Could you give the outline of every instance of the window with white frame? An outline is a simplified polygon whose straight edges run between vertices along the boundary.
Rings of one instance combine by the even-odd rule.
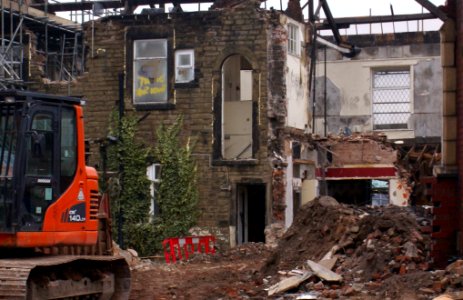
[[[139,104],[162,103],[167,101],[168,97],[168,91],[167,86],[168,82],[167,77],[167,39],[151,39],[147,40],[134,40],[133,75],[133,100],[135,104]]]
[[[293,24],[289,23],[291,24],[288,24],[288,52],[291,54],[298,56],[300,55],[300,51],[299,46],[300,42],[299,33],[299,28],[297,25]]]
[[[405,69],[387,70],[374,70],[373,73],[372,92],[373,106],[373,130],[380,130],[408,129],[411,112],[411,76],[409,66]]]
[[[160,214],[159,206],[157,200],[157,192],[160,181],[161,164],[156,163],[151,165],[147,168],[147,176],[150,183],[151,202],[150,207],[150,213],[152,216],[156,216]]]
[[[194,49],[189,49],[187,50],[177,50],[175,53],[175,83],[185,83],[190,82],[194,80]]]

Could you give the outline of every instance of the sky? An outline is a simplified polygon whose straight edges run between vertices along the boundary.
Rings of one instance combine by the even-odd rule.
[[[331,11],[335,18],[358,16],[381,15],[391,15],[391,4],[395,15],[404,14],[412,14],[427,13],[429,12],[414,0],[327,0]],[[385,24],[364,25],[352,26],[350,29],[342,30],[341,34],[366,34],[371,32],[375,33],[388,32],[421,31],[423,30],[427,31],[438,30],[442,23],[437,20],[426,20],[422,22],[400,22]],[[278,10],[286,10],[288,0],[268,0],[261,6],[268,8],[273,7]],[[444,5],[446,0],[429,0],[437,6]],[[192,6],[183,5],[185,10],[197,10],[199,5],[190,5]],[[207,9],[210,5],[202,4],[200,9]],[[307,4],[307,0],[300,0],[301,5]],[[308,17],[308,10],[307,7],[304,11],[305,16]],[[318,5],[319,0],[314,0],[315,5]],[[320,17],[324,18],[323,12]]]
[[[429,12],[414,0],[327,0],[331,11],[335,18],[376,15],[391,15],[391,4],[395,15],[404,14],[412,14],[427,13]],[[341,34],[366,34],[371,32],[376,33],[387,32],[422,31],[423,29],[426,31],[438,30],[442,23],[437,20],[426,20],[422,22],[412,21],[414,22],[402,22],[383,24],[363,25],[353,26],[346,30],[341,30]],[[267,8],[272,6],[276,9],[280,9],[280,0],[267,0]],[[437,6],[444,5],[446,0],[429,0]],[[287,0],[282,0],[283,11],[286,8]],[[307,4],[307,0],[301,0],[301,5]],[[314,0],[315,5],[318,6],[318,0]],[[304,12],[307,18],[307,7]],[[320,17],[324,18],[323,13]]]
[[[372,15],[385,15],[390,14],[390,5],[392,5],[395,13],[396,14],[421,13],[421,6],[414,0],[327,0],[334,17],[361,16],[368,16],[371,8]],[[280,7],[280,0],[267,0],[267,7],[273,6],[274,8],[279,9]],[[431,0],[431,2],[438,6],[445,4],[445,0]],[[283,0],[283,9],[285,9],[287,1]],[[303,5],[308,1],[304,0],[300,0],[301,4]],[[317,0],[313,1],[318,4]]]
[[[395,15],[403,14],[428,13],[427,9],[423,9],[415,0],[327,0],[332,13],[335,18],[358,16],[381,15],[390,15],[392,6]],[[347,30],[342,29],[340,34],[359,34],[396,32],[413,31],[427,31],[438,30],[442,23],[438,20],[426,20],[421,22],[414,21],[412,22],[400,22],[385,24],[362,25],[352,26]],[[286,9],[288,0],[268,0],[261,6],[268,8],[273,7],[278,10],[282,7],[282,11]],[[184,5],[181,6],[185,11],[198,10],[198,4]],[[446,0],[429,0],[437,6],[444,5]],[[207,10],[211,4],[200,4],[201,10]],[[301,5],[307,4],[307,0],[300,0]],[[307,8],[303,11],[307,18],[308,10]],[[61,2],[72,1],[70,0],[58,0]],[[318,5],[318,0],[314,0],[315,5]],[[324,18],[323,13],[320,17]],[[141,11],[140,7],[137,12]],[[170,9],[168,4],[167,9]]]

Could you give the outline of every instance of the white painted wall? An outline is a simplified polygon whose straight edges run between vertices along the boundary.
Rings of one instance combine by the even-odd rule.
[[[301,201],[301,205],[304,205],[311,201],[316,197],[319,195],[318,186],[318,180],[312,179],[307,179],[302,181]]]
[[[341,116],[371,115],[372,111],[371,98],[371,81],[372,69],[405,66],[412,66],[418,63],[416,59],[409,59],[387,60],[380,59],[376,60],[344,60],[327,62],[327,74],[330,81],[341,90]],[[324,67],[322,63],[317,64],[317,76],[324,76]]]
[[[350,130],[363,132],[373,130],[373,124],[371,119],[372,111],[372,94],[371,90],[372,70],[379,68],[386,68],[404,66],[411,66],[411,74],[413,74],[413,68],[418,62],[418,58],[398,58],[394,59],[376,59],[352,60],[346,59],[334,61],[328,61],[326,67],[327,76],[331,83],[339,89],[340,95],[340,116],[371,116],[364,124],[357,125]],[[384,131],[389,139],[403,139],[415,137],[413,125],[411,123],[409,130],[388,130]],[[324,131],[324,122],[323,118],[317,117],[315,121],[315,133],[323,135]],[[324,63],[322,62],[317,64],[316,71],[317,77],[324,76]],[[413,113],[413,98],[412,96],[411,112]],[[412,94],[413,96],[413,84],[412,86]]]
[[[396,179],[390,179],[389,182],[389,194],[390,204],[392,204],[398,206],[407,206],[409,201],[410,195],[410,188],[402,181],[404,180]]]
[[[293,215],[293,175],[292,177],[293,171],[293,161],[292,156],[288,156],[287,159],[287,163],[288,165],[286,169],[286,181],[285,202],[286,206],[285,211],[285,228],[289,228],[291,225],[293,221],[294,216]]]
[[[344,116],[367,115],[371,115],[371,97],[370,93],[371,81],[371,71],[364,61],[346,61],[327,62],[327,74],[330,81],[340,89],[341,115]],[[317,64],[317,76],[324,76],[324,66],[321,64]]]
[[[287,96],[287,108],[288,116],[286,125],[295,128],[304,129],[307,123],[309,125],[309,102],[308,79],[308,65],[307,61],[303,60],[303,55],[296,56],[288,53],[287,56],[286,90]],[[305,35],[304,31],[305,25],[291,19],[287,17],[286,21],[296,25],[299,27],[299,33],[301,48],[301,53],[306,49],[301,46],[305,44]]]

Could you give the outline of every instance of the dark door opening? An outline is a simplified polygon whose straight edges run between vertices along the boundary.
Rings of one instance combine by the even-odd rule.
[[[266,223],[266,208],[265,201],[266,197],[265,186],[264,184],[239,184],[237,188],[237,243],[240,244],[248,242],[265,242],[265,236],[264,232]]]
[[[371,205],[371,180],[328,180],[327,183],[328,191],[328,195],[335,198],[338,202],[342,203],[358,205]]]
[[[328,195],[334,197],[338,202],[357,205],[363,205],[384,206],[389,204],[389,180],[327,180],[328,191]]]

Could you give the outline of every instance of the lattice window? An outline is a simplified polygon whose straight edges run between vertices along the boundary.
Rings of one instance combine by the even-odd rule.
[[[298,56],[300,55],[299,45],[300,41],[299,34],[299,27],[296,25],[292,24],[288,24],[288,52],[291,54]]]
[[[411,114],[411,84],[410,69],[405,70],[397,70],[375,71],[373,73],[373,129],[376,130],[399,129],[409,129],[408,125]]]

